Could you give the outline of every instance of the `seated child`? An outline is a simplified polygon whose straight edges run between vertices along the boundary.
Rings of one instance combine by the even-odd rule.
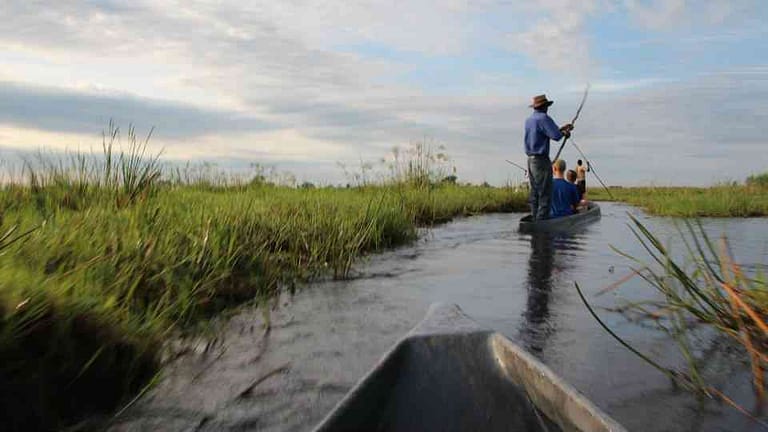
[[[566,174],[566,177],[567,181],[573,184],[576,184],[577,173],[573,170],[568,170]]]
[[[579,203],[576,207],[576,211],[579,212],[585,210],[587,207],[587,202],[584,198],[584,194],[581,188],[578,188],[577,181],[577,175],[576,171],[572,170],[568,170],[566,174],[566,178],[569,183],[576,185],[579,193]]]

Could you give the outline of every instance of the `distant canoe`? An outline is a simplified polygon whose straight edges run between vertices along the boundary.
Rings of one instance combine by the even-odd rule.
[[[463,314],[456,305],[432,305],[426,318],[403,339],[397,343],[316,428],[317,432],[338,431],[408,431],[429,430],[452,431],[624,431],[623,427],[609,417],[587,399],[522,348],[500,334],[483,328]]]
[[[527,215],[519,220],[519,232],[539,232],[543,231],[550,232],[554,232],[569,231],[600,219],[601,215],[600,208],[598,203],[590,202],[586,211],[577,213],[569,216],[554,218],[538,221],[531,221],[531,215]]]

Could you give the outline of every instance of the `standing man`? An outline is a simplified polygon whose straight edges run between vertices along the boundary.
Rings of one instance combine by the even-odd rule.
[[[558,141],[565,136],[569,136],[574,127],[569,123],[559,128],[553,120],[547,113],[548,107],[555,102],[547,100],[546,96],[542,94],[534,97],[530,107],[534,109],[533,114],[525,121],[525,151],[528,156],[528,168],[530,184],[530,198],[531,212],[533,221],[550,218],[550,204],[552,188],[552,164],[549,157],[550,145],[550,140]]]
[[[584,196],[586,189],[586,173],[590,171],[589,163],[587,160],[586,168],[581,159],[578,159],[576,171],[577,175],[577,179],[576,184],[580,194],[580,196]]]

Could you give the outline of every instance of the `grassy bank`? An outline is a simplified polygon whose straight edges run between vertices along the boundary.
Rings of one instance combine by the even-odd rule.
[[[246,301],[267,299],[300,283],[324,276],[345,277],[356,259],[363,255],[414,240],[417,226],[446,221],[455,216],[525,209],[526,194],[505,189],[400,179],[386,183],[348,188],[295,188],[270,184],[257,177],[253,182],[230,184],[199,179],[192,183],[165,175],[153,159],[144,157],[141,151],[113,156],[110,151],[97,163],[75,158],[61,170],[52,165],[27,171],[27,183],[5,186],[0,192],[0,233],[8,233],[0,244],[0,378],[0,411],[14,414],[2,416],[2,430],[56,429],[75,422],[87,413],[110,411],[140,390],[158,369],[163,342],[226,307]]]
[[[603,189],[593,185],[588,192],[589,199],[608,201],[613,200],[623,202],[641,207],[652,214],[663,216],[694,217],[745,217],[768,216],[768,187],[761,184],[748,182],[744,185],[720,185],[707,188],[683,187],[649,187],[611,188],[612,197]]]

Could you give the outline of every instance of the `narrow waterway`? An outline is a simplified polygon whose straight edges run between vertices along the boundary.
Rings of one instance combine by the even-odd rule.
[[[586,310],[572,285],[579,282],[595,306],[615,306],[620,300],[651,297],[653,289],[640,280],[630,281],[614,292],[594,298],[596,292],[627,273],[630,262],[611,250],[611,246],[640,257],[645,253],[628,228],[627,211],[638,216],[661,237],[674,245],[677,231],[675,220],[648,217],[635,208],[604,202],[602,219],[575,235],[554,237],[522,235],[515,231],[520,214],[499,214],[466,218],[429,230],[417,244],[370,257],[356,267],[357,276],[350,280],[319,283],[305,287],[291,298],[285,297],[271,317],[272,329],[265,333],[263,312],[245,309],[222,324],[213,346],[182,356],[168,367],[159,385],[112,423],[113,430],[245,430],[306,431],[319,422],[392,343],[419,321],[433,301],[456,303],[472,318],[520,343],[631,431],[689,431],[764,430],[728,406],[701,400],[673,388],[668,379],[626,350],[602,330]],[[738,351],[720,340],[703,338],[698,356],[706,358],[707,372],[716,386],[747,408],[755,406],[747,367],[734,359]],[[768,254],[768,218],[758,219],[715,219],[703,221],[713,236],[727,235],[737,259],[751,269],[765,265]],[[684,364],[671,340],[653,328],[628,321],[620,314],[598,309],[604,320],[633,345],[671,367]]]

